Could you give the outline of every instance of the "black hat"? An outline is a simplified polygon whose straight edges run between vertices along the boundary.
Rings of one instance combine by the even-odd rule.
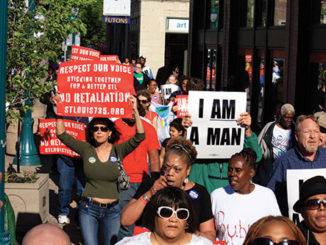
[[[300,197],[298,201],[294,204],[293,208],[296,212],[300,213],[303,206],[304,201],[308,198],[314,195],[321,194],[326,194],[326,179],[322,176],[315,176],[305,181],[302,186],[300,190]]]

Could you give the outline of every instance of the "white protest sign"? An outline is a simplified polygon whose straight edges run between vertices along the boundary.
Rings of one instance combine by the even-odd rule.
[[[321,168],[323,169],[288,169],[287,172],[287,194],[288,198],[289,216],[291,220],[295,221],[302,220],[302,216],[297,213],[293,210],[293,206],[298,199],[299,201],[299,195],[300,187],[303,183],[305,181],[315,176],[321,175],[325,177],[326,177],[326,168]]]
[[[130,16],[131,1],[129,0],[104,0],[103,5],[103,15],[106,16]]]
[[[192,115],[193,123],[192,127],[188,129],[187,136],[193,143],[196,147],[198,154],[197,159],[223,159],[230,158],[235,153],[239,152],[243,149],[243,145],[245,133],[245,129],[236,124],[236,120],[240,115],[242,113],[246,111],[246,93],[242,92],[220,92],[198,91],[189,91],[188,106],[188,112]]]
[[[164,101],[167,101],[170,97],[171,94],[176,91],[180,90],[180,87],[174,84],[163,84],[165,85],[161,85],[161,90],[162,96]]]

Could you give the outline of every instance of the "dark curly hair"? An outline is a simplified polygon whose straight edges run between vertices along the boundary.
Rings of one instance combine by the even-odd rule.
[[[170,139],[166,147],[166,153],[164,157],[164,163],[170,154],[175,154],[181,157],[182,161],[185,163],[187,163],[187,167],[190,167],[192,163],[196,160],[197,154],[196,148],[193,146],[192,141],[188,140],[184,138],[178,138],[174,139]]]
[[[157,212],[158,208],[162,206],[174,207],[175,209],[180,208],[185,208],[189,210],[189,217],[187,220],[186,232],[195,233],[198,229],[198,225],[197,221],[189,195],[184,191],[179,188],[175,187],[167,187],[160,190],[152,197],[150,201],[147,205],[143,215],[142,224],[147,228],[153,232],[155,231],[155,219],[158,217]]]
[[[233,158],[238,157],[244,158],[245,164],[249,166],[249,168],[254,168],[256,163],[257,155],[255,151],[250,148],[244,148],[241,152],[237,153],[234,154],[229,161],[229,163],[231,162]]]
[[[86,138],[87,142],[94,146],[96,146],[96,143],[94,139],[92,129],[94,125],[99,123],[102,124],[106,125],[109,129],[111,131],[112,131],[111,137],[108,138],[108,142],[112,144],[113,144],[119,140],[121,133],[117,131],[117,130],[114,123],[109,119],[107,118],[93,118],[86,128]]]

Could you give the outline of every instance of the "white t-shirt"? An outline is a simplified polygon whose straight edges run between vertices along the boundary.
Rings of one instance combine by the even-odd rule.
[[[273,130],[272,142],[271,142],[273,146],[273,156],[275,160],[290,148],[292,144],[291,140],[291,136],[292,130],[290,129],[283,129],[275,125],[274,129]]]
[[[126,244],[131,245],[151,245],[150,237],[151,233],[152,232],[145,232],[138,235],[131,237],[126,237],[122,240],[119,242],[115,244],[117,245],[122,245]],[[208,245],[213,244],[212,241],[209,240],[203,237],[192,234],[192,238],[190,242],[184,245]]]
[[[253,223],[264,216],[273,215],[281,215],[274,193],[268,188],[255,184],[254,190],[249,194],[239,194],[232,189],[229,185],[215,190],[211,193],[212,209],[215,221],[215,227],[217,231],[217,240],[222,241],[226,241],[228,245],[235,244],[242,245],[243,243],[249,228]]]

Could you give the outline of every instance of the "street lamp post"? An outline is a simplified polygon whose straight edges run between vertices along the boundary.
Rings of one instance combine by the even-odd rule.
[[[0,171],[4,176],[5,156],[5,126],[6,122],[5,118],[5,104],[6,100],[5,96],[6,86],[6,50],[7,36],[8,14],[8,0],[0,1],[0,61],[1,59],[0,66]],[[4,212],[0,212],[0,244],[10,244],[10,234],[4,231]],[[3,203],[4,199],[4,179],[3,177],[0,186],[0,197]]]
[[[20,145],[19,150],[14,161],[18,166],[17,168],[19,169],[19,164],[23,166],[31,166],[40,165],[40,160],[36,146],[34,140],[33,131],[32,127],[34,121],[32,117],[31,111],[32,110],[28,109],[24,116],[22,124],[22,132]],[[28,7],[31,12],[35,9],[35,4],[34,0],[29,0],[28,3]],[[28,106],[32,106],[32,102],[28,99],[25,104]],[[29,96],[28,94],[25,95]]]

